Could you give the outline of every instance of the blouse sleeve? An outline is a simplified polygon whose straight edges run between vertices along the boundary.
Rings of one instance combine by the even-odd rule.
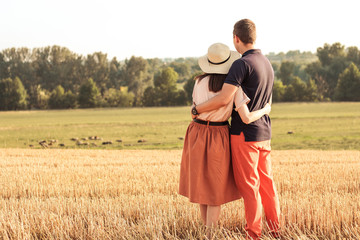
[[[195,83],[193,87],[192,97],[193,103],[195,103],[196,93],[196,88],[198,81],[199,80],[195,80]]]
[[[244,104],[246,104],[251,100],[248,97],[243,91],[241,87],[240,86],[235,94],[234,102],[235,104],[235,110],[238,111],[240,107]]]

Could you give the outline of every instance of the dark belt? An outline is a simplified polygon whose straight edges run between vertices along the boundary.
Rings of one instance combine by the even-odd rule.
[[[206,121],[198,119],[194,118],[196,119],[193,119],[194,122],[205,125],[216,126],[222,126],[230,124],[227,122],[229,121],[220,122],[216,122]]]

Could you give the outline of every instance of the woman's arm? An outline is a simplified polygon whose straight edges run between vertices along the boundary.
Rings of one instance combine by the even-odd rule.
[[[257,120],[261,118],[263,115],[268,114],[270,113],[271,109],[271,105],[268,103],[266,104],[264,108],[251,112],[250,112],[248,107],[247,104],[243,103],[238,109],[238,112],[242,120],[245,124],[248,124]]]

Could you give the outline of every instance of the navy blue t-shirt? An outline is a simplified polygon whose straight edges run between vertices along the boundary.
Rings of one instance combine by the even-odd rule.
[[[274,73],[271,64],[267,58],[263,55],[259,49],[252,49],[245,52],[240,59],[236,60],[232,65],[226,78],[225,83],[237,86],[241,86],[246,95],[250,98],[250,102],[247,104],[250,111],[258,110],[264,107],[269,102],[272,92],[274,81]],[[271,123],[270,118],[267,114],[255,121],[249,124],[244,124],[235,108],[232,113],[231,126],[231,135],[239,135],[242,131],[245,137],[245,141],[263,141],[271,139]]]

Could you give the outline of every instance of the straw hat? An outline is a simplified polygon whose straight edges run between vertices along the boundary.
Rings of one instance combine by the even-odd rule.
[[[234,51],[230,51],[229,47],[227,45],[220,43],[216,43],[211,45],[208,49],[208,51],[207,55],[203,56],[198,59],[198,63],[202,71],[206,73],[225,74],[227,74],[231,66],[234,61],[240,58],[240,54],[238,52]]]

